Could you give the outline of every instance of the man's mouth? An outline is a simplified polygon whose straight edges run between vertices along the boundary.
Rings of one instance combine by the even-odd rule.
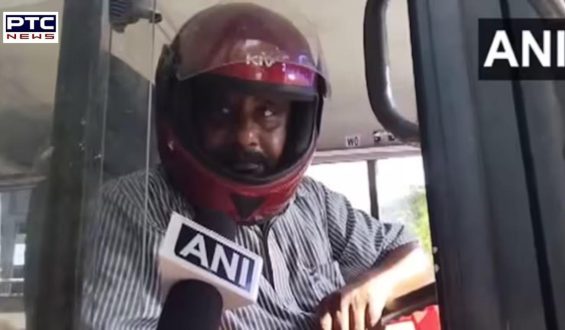
[[[250,175],[259,175],[264,173],[265,167],[263,164],[254,162],[234,162],[231,167],[233,171],[239,173],[239,174]]]

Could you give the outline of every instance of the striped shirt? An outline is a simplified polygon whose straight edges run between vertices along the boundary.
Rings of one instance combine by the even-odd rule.
[[[405,225],[395,222],[379,221],[361,211],[354,209],[345,197],[332,191],[310,178],[304,178],[287,210],[263,225],[239,226],[235,242],[261,256],[265,263],[260,281],[258,300],[254,305],[224,312],[221,323],[223,329],[313,329],[316,307],[324,297],[342,287],[359,274],[378,264],[388,251],[415,241]],[[97,215],[90,223],[85,237],[86,265],[81,320],[84,329],[156,329],[163,301],[156,259],[158,249],[172,212],[176,212],[188,218],[192,218],[192,208],[178,192],[170,187],[161,167],[145,172],[139,172],[114,180],[103,187],[96,211]]]

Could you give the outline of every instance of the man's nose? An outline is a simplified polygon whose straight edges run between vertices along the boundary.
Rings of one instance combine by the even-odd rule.
[[[236,139],[238,144],[242,149],[249,150],[259,149],[259,127],[252,119],[245,116],[239,119],[236,131]]]

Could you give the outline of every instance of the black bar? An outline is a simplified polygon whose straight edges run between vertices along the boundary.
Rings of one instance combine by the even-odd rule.
[[[508,82],[479,81],[477,76],[478,64],[478,18],[501,18],[500,3],[489,0],[409,1],[419,121],[422,134],[422,143],[432,238],[438,249],[434,259],[439,268],[436,276],[443,329],[471,330],[530,329],[546,329],[540,284],[538,276],[534,237],[532,230],[527,187],[511,86]]]
[[[565,192],[565,81],[517,81],[513,83],[513,91],[516,104],[515,110],[519,125],[521,143],[527,177],[533,230],[535,235],[540,280],[543,288],[546,317],[549,329],[565,329],[565,240],[565,206],[563,199]],[[543,3],[539,1],[517,0],[515,1],[502,1],[505,15],[510,18],[537,17],[531,6],[535,7],[543,18],[552,17],[563,18],[563,5],[558,2],[547,1]],[[550,12],[541,10],[542,6],[553,7]]]
[[[367,160],[368,176],[368,185],[370,197],[371,214],[374,218],[379,219],[380,214],[378,198],[377,175],[377,160]]]
[[[95,108],[105,101],[97,93],[99,89],[102,22],[104,18],[102,14],[103,1],[65,0],[61,23],[60,48],[53,126],[52,141],[54,148],[49,170],[48,183],[37,188],[36,197],[32,206],[28,228],[26,256],[26,294],[27,329],[56,330],[75,329],[75,317],[79,315],[81,287],[80,282],[81,261],[79,257],[79,242],[84,203],[85,183],[89,174],[86,170],[90,129],[101,129],[95,125],[88,125],[89,113],[102,112]]]

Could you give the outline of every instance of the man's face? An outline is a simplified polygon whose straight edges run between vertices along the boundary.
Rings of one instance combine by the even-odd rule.
[[[280,162],[287,136],[287,125],[291,108],[290,101],[265,95],[248,95],[231,92],[205,103],[207,109],[195,109],[199,114],[197,122],[200,135],[200,142],[205,152],[214,160],[234,172],[241,174],[259,177],[270,174],[276,169]]]

